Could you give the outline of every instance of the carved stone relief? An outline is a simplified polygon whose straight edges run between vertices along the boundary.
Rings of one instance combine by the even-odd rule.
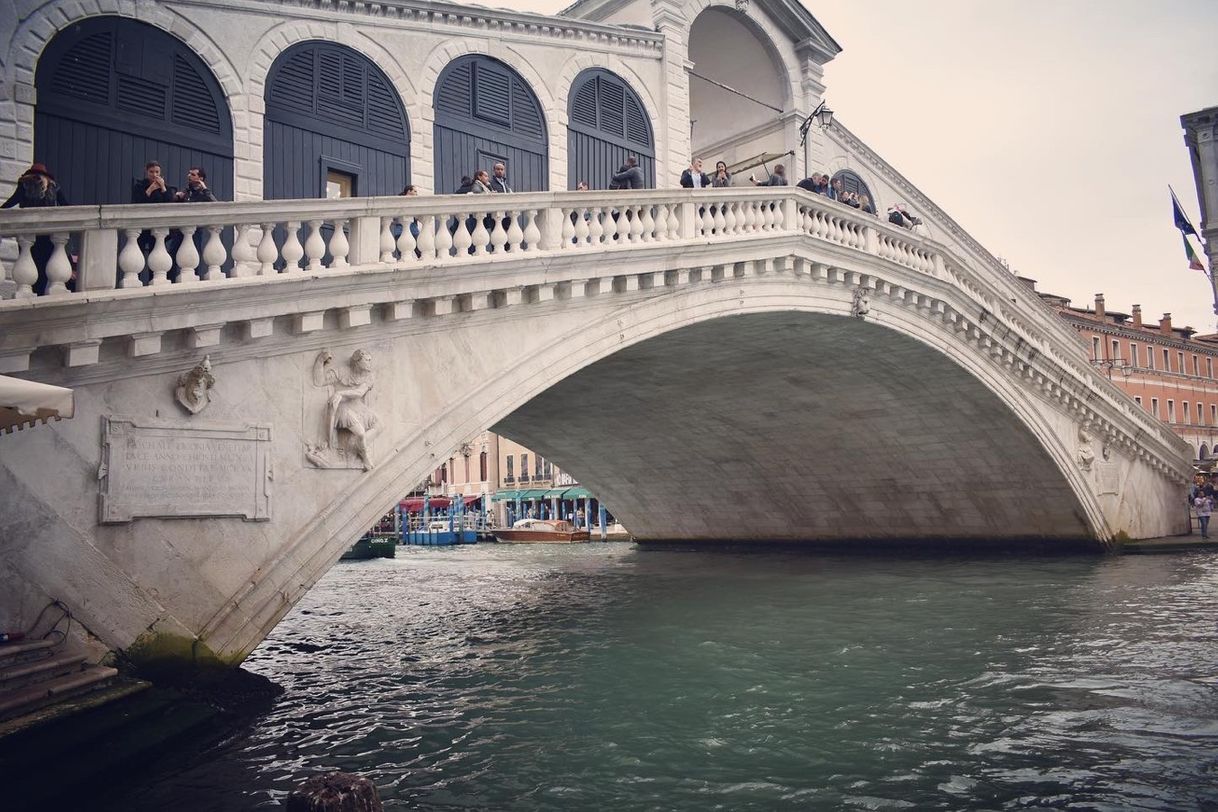
[[[215,378],[212,372],[209,356],[205,356],[203,360],[188,372],[179,376],[175,391],[175,398],[179,404],[191,414],[198,414],[209,405],[212,399],[212,389],[215,384]]]
[[[851,310],[851,315],[857,318],[862,318],[868,314],[870,309],[869,294],[869,290],[863,286],[859,286],[854,289]]]
[[[372,368],[372,356],[367,350],[359,349],[353,353],[346,368],[334,364],[332,353],[322,350],[315,359],[312,374],[312,385],[328,390],[320,428],[321,440],[315,444],[306,444],[305,453],[307,461],[318,468],[359,469],[367,470],[373,468],[370,442],[380,426],[380,420],[369,405],[368,396],[373,387],[375,378]]]
[[[1090,433],[1086,424],[1079,425],[1078,434],[1077,456],[1078,462],[1081,469],[1086,472],[1091,472],[1096,455],[1092,447],[1092,438]]]

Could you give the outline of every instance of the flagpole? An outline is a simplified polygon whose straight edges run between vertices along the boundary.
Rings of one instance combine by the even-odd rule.
[[[1187,217],[1172,186],[1168,183],[1168,189],[1173,201],[1173,211],[1181,217],[1202,244],[1204,250],[1207,242],[1202,238],[1201,234]],[[1209,278],[1213,300],[1213,314],[1218,318],[1218,278],[1213,267],[1206,268],[1202,267],[1203,272]],[[1188,234],[1181,228],[1181,232],[1188,251],[1191,252],[1191,247],[1188,247]],[[1208,251],[1205,251],[1206,258],[1208,263]]]

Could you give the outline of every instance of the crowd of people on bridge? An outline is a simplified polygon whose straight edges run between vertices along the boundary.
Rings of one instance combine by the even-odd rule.
[[[142,204],[213,202],[218,199],[207,184],[205,167],[189,166],[182,188],[167,183],[160,161],[150,160],[145,164],[143,177],[132,182],[130,203]],[[44,163],[34,163],[18,180],[15,190],[1,207],[31,208],[70,205],[61,187]],[[818,194],[869,214],[877,215],[873,202],[866,193],[847,190],[842,179],[819,173],[813,173],[793,185],[814,194]],[[514,191],[508,177],[506,164],[498,160],[490,169],[478,168],[462,179],[452,194],[508,194]],[[704,173],[703,159],[695,157],[680,175],[679,186],[690,189],[723,188],[734,186],[733,175],[724,161],[717,161],[713,173]],[[611,190],[642,189],[648,184],[637,155],[628,155],[619,169],[608,178],[607,188]],[[36,295],[45,294],[48,284],[45,270],[54,248],[49,236],[38,236],[31,248],[31,256],[38,270],[38,279],[33,289]],[[888,207],[887,220],[891,223],[918,232],[922,224],[919,218],[909,213],[901,202]],[[755,186],[772,187],[789,185],[785,164],[776,164],[763,181],[749,175],[747,182]],[[155,238],[149,230],[143,230],[136,242],[145,257],[155,249]],[[182,240],[181,232],[173,230],[165,240],[165,249],[175,257]],[[415,185],[406,185],[400,194],[404,196],[418,195]],[[580,179],[576,188],[582,191],[590,189],[588,181]],[[418,221],[409,224],[412,235],[418,237]],[[194,239],[199,250],[202,235],[197,230]],[[400,236],[402,226],[394,224],[394,237]],[[179,271],[175,265],[169,276],[172,282]],[[67,287],[72,290],[75,277],[74,260],[72,278]],[[146,283],[149,271],[140,276]]]

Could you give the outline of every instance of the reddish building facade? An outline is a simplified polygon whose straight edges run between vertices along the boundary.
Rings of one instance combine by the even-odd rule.
[[[1090,361],[1145,409],[1162,420],[1191,445],[1198,461],[1209,460],[1218,455],[1218,379],[1215,374],[1218,363],[1218,334],[1199,335],[1190,327],[1175,327],[1168,312],[1156,323],[1144,324],[1140,305],[1133,305],[1130,314],[1108,310],[1102,293],[1097,294],[1092,308],[1073,307],[1068,298],[1038,291],[1039,296],[1077,330],[1084,343],[1083,350]],[[1035,291],[1035,280],[1020,278]]]

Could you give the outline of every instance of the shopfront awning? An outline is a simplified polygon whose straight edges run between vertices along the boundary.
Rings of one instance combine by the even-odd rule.
[[[546,496],[548,490],[542,489],[530,489],[520,491],[518,497],[523,500],[542,499]]]
[[[7,433],[53,419],[71,418],[74,414],[74,393],[71,389],[0,375],[0,432]]]
[[[592,494],[587,489],[577,485],[576,487],[568,488],[562,498],[569,500],[591,498]]]
[[[545,499],[560,498],[564,498],[564,494],[570,489],[567,487],[560,487],[556,488],[551,488],[545,492]]]
[[[416,513],[424,511],[424,497],[408,497],[407,499],[401,500],[399,504],[402,509],[410,513]],[[450,506],[452,501],[449,497],[441,496],[435,496],[427,499],[428,510],[446,509]]]
[[[513,501],[517,498],[519,491],[512,489],[514,490],[506,490],[498,491],[493,495],[491,500],[492,502]]]

